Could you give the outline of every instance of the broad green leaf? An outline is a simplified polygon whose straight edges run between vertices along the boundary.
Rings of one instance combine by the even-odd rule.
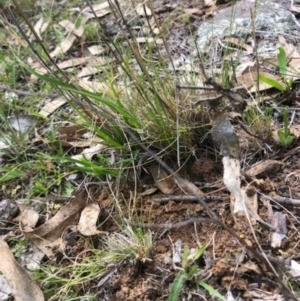
[[[277,59],[280,73],[283,77],[285,76],[287,68],[287,60],[286,53],[283,47],[279,47],[278,50],[279,51],[277,55]]]
[[[185,272],[181,272],[176,276],[171,288],[171,292],[169,296],[168,301],[177,301],[179,297],[181,291],[185,282],[187,279],[187,275]]]
[[[284,85],[283,85],[277,81],[268,77],[267,77],[263,75],[259,75],[259,80],[266,83],[267,84],[281,91],[281,92],[285,92],[287,89],[288,88]]]
[[[4,170],[2,175],[0,175],[0,183],[2,183],[18,178],[22,177],[24,174],[25,173],[21,170],[15,169],[7,170],[8,169]]]

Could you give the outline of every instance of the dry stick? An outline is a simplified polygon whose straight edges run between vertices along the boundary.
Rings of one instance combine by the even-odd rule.
[[[300,199],[294,199],[286,197],[276,196],[272,196],[271,199],[276,202],[283,205],[287,205],[300,206]]]
[[[196,202],[198,203],[199,198],[203,200],[204,202],[208,202],[215,201],[223,200],[227,197],[213,196],[215,195],[202,196],[198,197],[192,196],[186,196],[168,195],[170,196],[160,198],[156,198],[152,199],[153,202],[160,203],[166,203],[170,201],[178,202],[182,202],[186,201],[191,202]]]

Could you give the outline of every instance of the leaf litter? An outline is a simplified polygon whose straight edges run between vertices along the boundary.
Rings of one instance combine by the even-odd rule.
[[[295,164],[298,158],[297,153],[284,158],[284,154],[277,154],[276,160],[266,160],[269,155],[272,159],[272,152],[257,150],[266,154],[262,163],[256,167],[249,163],[244,165],[240,158],[247,154],[240,149],[234,121],[223,114],[221,119],[216,118],[217,114],[212,113],[211,118],[214,123],[212,134],[214,140],[221,144],[221,154],[223,158],[223,165],[220,160],[216,162],[214,172],[204,170],[198,175],[190,175],[188,168],[180,172],[189,178],[182,186],[156,164],[148,169],[155,180],[149,180],[152,186],[156,185],[163,194],[186,194],[184,187],[189,186],[200,195],[212,193],[216,190],[225,192],[225,187],[220,183],[221,178],[230,194],[233,212],[226,210],[229,200],[228,194],[223,194],[221,199],[227,196],[228,201],[210,205],[226,225],[237,230],[240,236],[247,237],[247,243],[252,246],[256,243],[249,228],[248,220],[234,215],[249,206],[249,210],[244,215],[250,214],[251,224],[266,220],[271,222],[266,206],[258,206],[258,192],[254,189],[256,184],[244,182],[242,168],[245,168],[245,176],[261,182],[260,187],[271,187],[266,182],[271,181],[274,188],[266,191],[270,198],[278,196],[290,196],[291,190],[293,195],[299,198],[299,170]],[[237,254],[242,248],[236,245],[235,238],[219,227],[195,223],[177,229],[162,231],[153,248],[153,260],[143,266],[144,274],[139,271],[138,267],[130,262],[123,262],[122,271],[112,280],[107,282],[97,293],[104,298],[106,289],[113,287],[115,291],[114,297],[120,300],[165,300],[163,291],[170,283],[160,271],[164,268],[167,277],[172,275],[172,269],[178,260],[167,262],[166,258],[173,254],[180,258],[182,251],[179,247],[172,253],[172,240],[177,246],[187,245],[191,248],[197,247],[198,238],[213,238],[213,244],[206,249],[206,257],[213,257],[214,261],[211,283],[217,288],[225,289],[231,293],[232,289],[239,291],[245,300],[257,300],[270,291],[272,300],[278,300],[282,297],[270,283],[264,281],[265,268],[254,264],[250,267],[251,261],[237,260]],[[60,210],[36,229],[37,215],[28,216],[25,210],[20,222],[24,237],[44,252],[50,259],[66,249],[67,241],[64,236],[64,232],[77,226],[82,235],[91,236],[104,233],[97,228],[99,218],[105,218],[102,228],[105,232],[114,233],[116,227],[111,224],[114,218],[118,219],[118,215],[115,211],[110,216],[111,196],[102,199],[97,203],[87,204],[87,195],[80,193]],[[210,36],[209,42],[214,43],[218,53],[232,46],[236,53],[236,58],[241,47],[246,53],[241,60],[242,67],[237,77],[238,85],[242,85],[249,94],[257,92],[257,70],[269,69],[265,66],[268,62],[264,57],[258,69],[257,63],[246,57],[256,51],[251,43],[242,39],[239,30],[230,34],[222,30],[217,37]],[[152,211],[151,220],[154,224],[175,223],[186,217],[203,215],[206,211],[200,203],[192,204],[183,201],[179,204],[171,201],[163,205],[155,203],[152,198],[157,197],[157,193],[150,196],[140,194],[135,205],[139,208],[142,222],[149,222],[148,207]],[[287,245],[284,239],[287,234],[284,217],[278,211],[272,216],[278,216],[279,222],[272,217],[272,224],[277,231],[271,232],[261,223],[262,229],[257,229],[261,236],[260,243],[269,250],[269,256],[273,255],[270,246],[279,252],[283,250],[290,256],[297,256],[297,238],[291,234]],[[86,57],[59,62],[65,68],[78,68],[76,78],[87,78],[99,72],[99,67],[110,63],[109,58],[97,57]],[[83,34],[83,28],[78,28],[67,19],[58,23],[68,31],[66,38],[51,53],[52,57],[66,55]],[[43,300],[35,284],[29,285],[27,274],[16,265],[4,241],[2,247],[11,259],[0,269],[4,275],[13,269],[17,273],[15,279],[22,275],[22,294],[32,293],[38,295],[35,300]],[[278,44],[283,46],[289,58],[290,74],[298,70],[298,53],[296,47],[281,35],[271,41],[272,53],[267,53],[268,58],[274,56]],[[80,138],[80,129],[72,129],[72,135],[63,126],[58,132],[65,137],[66,147],[87,147],[87,153],[92,144],[89,140],[84,145],[76,144]],[[216,8],[216,3],[212,1],[204,1],[201,8],[185,8],[186,13],[192,15],[212,15]],[[39,113],[47,118],[64,104],[60,99],[46,104]],[[97,17],[102,18],[111,14],[107,1],[93,7]],[[156,12],[161,19],[165,17],[164,11],[177,9],[177,4],[170,3],[162,7],[158,6]],[[87,7],[81,11],[85,23],[95,17],[91,10]],[[153,17],[151,9],[138,7],[138,14],[148,18]],[[265,74],[283,84],[282,77],[261,70],[258,74]],[[181,66],[189,70],[180,53],[176,70],[180,70]],[[130,193],[125,186],[120,188],[124,199],[131,199]],[[290,273],[296,277],[299,268],[293,259]],[[259,92],[268,91],[272,87],[259,83]],[[291,13],[284,14],[281,6],[279,15],[292,21]],[[34,61],[31,67],[38,66],[41,73],[49,72]],[[266,45],[256,50],[261,55],[266,49]],[[128,212],[128,207],[120,201],[123,212]],[[83,82],[92,88],[94,83],[88,80]],[[15,282],[8,283],[15,294]],[[263,290],[253,288],[255,283],[259,287],[263,282]],[[258,17],[256,27],[260,28],[262,20]],[[196,297],[197,291],[192,289],[189,294]],[[137,42],[141,44],[146,41],[143,36]],[[214,188],[205,187],[209,183],[215,183]],[[101,50],[91,55],[104,54]],[[105,85],[106,83],[95,82],[95,85]],[[201,27],[202,38],[205,27]],[[75,137],[74,145],[69,141]],[[290,248],[288,244],[294,245],[296,249]],[[266,98],[275,96],[267,93]],[[253,278],[247,275],[253,273]],[[44,31],[40,31],[41,38]],[[174,35],[170,34],[170,41]],[[199,159],[210,160],[205,157]],[[233,279],[233,275],[240,276]],[[284,159],[285,164],[279,161]]]

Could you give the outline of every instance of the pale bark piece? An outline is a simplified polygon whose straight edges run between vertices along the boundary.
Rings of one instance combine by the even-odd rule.
[[[258,206],[257,193],[253,191],[253,193],[249,197],[246,190],[244,187],[241,187],[241,175],[240,160],[235,159],[228,157],[224,157],[222,161],[223,162],[224,170],[223,180],[225,185],[231,194],[230,199],[232,213],[235,219],[236,217],[249,216],[250,222],[254,225],[258,221],[271,228],[271,226],[266,223],[259,217],[258,212]]]
[[[283,162],[275,160],[267,160],[259,162],[246,171],[245,175],[249,177],[255,177],[265,172],[269,172],[279,167],[279,166],[283,166],[284,164]]]
[[[65,206],[60,209],[56,215],[40,227],[36,229],[31,231],[27,231],[22,229],[22,225],[20,225],[24,235],[26,239],[34,244],[50,258],[52,257],[61,249],[62,237],[63,232],[68,228],[77,224],[79,220],[81,212],[86,205],[87,201],[87,193],[83,191],[76,195],[74,199]]]
[[[234,200],[234,204],[233,213],[235,214],[241,211],[245,211],[245,204],[246,196],[245,192],[241,189],[241,183],[240,164],[240,160],[231,158],[226,156],[222,160],[224,168],[223,180],[226,187],[228,189],[232,196]]]
[[[22,228],[25,230],[31,231],[36,225],[39,219],[39,214],[35,211],[31,209],[25,209],[22,213],[20,219],[21,225],[22,223]]]
[[[80,218],[78,226],[78,230],[82,235],[89,236],[100,234],[103,234],[107,232],[105,232],[97,230],[96,226],[99,214],[100,214],[100,208],[98,204],[96,203],[91,203],[85,207],[82,212]]]
[[[40,289],[36,283],[32,281],[32,280],[23,268],[17,263],[6,242],[0,239],[0,251],[1,255],[0,266],[0,270],[3,274],[5,278],[8,283],[13,295],[15,301],[45,301],[44,297]]]
[[[275,231],[271,233],[271,247],[276,248],[280,248],[282,243],[282,241],[286,236],[287,232],[286,215],[281,212],[275,212],[275,213],[272,218],[271,224],[275,230]]]
[[[80,154],[72,156],[72,159],[79,160],[87,160],[91,161],[94,155],[101,153],[105,148],[105,146],[101,144],[98,144],[96,145],[86,149]],[[82,166],[83,168],[83,165],[79,163],[76,163],[77,166]]]

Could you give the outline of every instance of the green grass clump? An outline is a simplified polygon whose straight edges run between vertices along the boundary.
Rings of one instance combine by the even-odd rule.
[[[34,275],[40,284],[45,297],[49,301],[53,300],[68,301],[75,300],[80,297],[80,300],[96,300],[92,295],[92,286],[97,281],[114,271],[114,269],[126,260],[129,260],[133,265],[150,260],[149,254],[152,247],[152,235],[150,231],[145,231],[141,229],[133,229],[128,225],[119,233],[114,233],[111,235],[103,238],[103,243],[97,248],[91,248],[83,253],[78,255],[75,260],[70,258],[68,262],[57,264],[52,263],[50,267],[48,263],[41,267],[41,271],[35,271]]]
[[[201,287],[207,291],[213,296],[223,301],[226,301],[226,299],[212,287],[200,279],[199,280],[200,269],[196,263],[196,262],[203,254],[207,247],[207,244],[205,244],[194,253],[190,252],[192,251],[187,247],[185,247],[182,259],[182,267],[176,276],[173,283],[171,287],[171,291],[169,296],[168,301],[178,301],[181,293],[187,281],[191,281],[195,283],[198,289]]]

